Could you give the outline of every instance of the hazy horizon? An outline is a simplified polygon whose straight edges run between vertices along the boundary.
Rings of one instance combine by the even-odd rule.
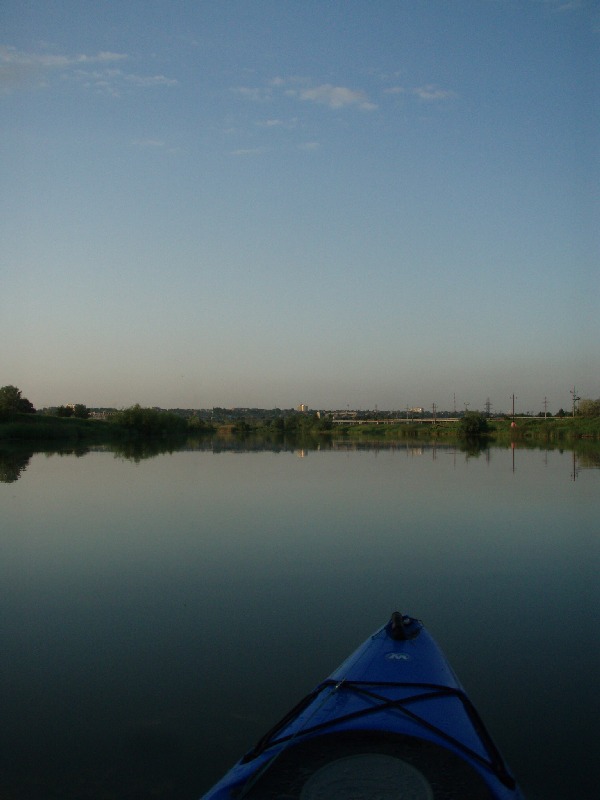
[[[204,3],[151,0],[92,4],[5,0],[0,8],[0,89],[2,184],[0,226],[0,385],[16,384],[37,408],[76,402],[91,406],[229,407],[394,408],[413,406],[463,407],[509,409],[513,392],[524,411],[570,409],[573,384],[581,397],[600,397],[599,125],[600,9],[592,0],[476,0],[408,2],[244,2]]]
[[[337,412],[360,412],[371,411],[378,414],[386,411],[403,413],[407,411],[416,412],[420,407],[426,415],[433,415],[433,405],[397,406],[383,407],[377,404],[370,406],[352,407],[348,405],[344,406],[317,406],[305,403],[297,403],[290,405],[276,405],[270,404],[259,406],[246,404],[236,405],[219,405],[207,406],[174,404],[169,406],[162,406],[148,403],[148,407],[166,410],[187,410],[208,411],[218,407],[227,411],[240,411],[247,410],[269,411],[277,409],[284,411],[299,410],[300,405],[306,405],[308,412],[324,411]],[[475,411],[486,412],[486,402],[490,401],[490,414],[509,414],[512,410],[512,396],[504,407],[495,406],[490,397],[486,397],[484,401],[479,404],[466,401],[461,404],[453,399],[449,406],[445,406],[435,403],[435,414],[454,413],[459,415],[466,411]],[[525,407],[515,394],[515,414],[537,414],[546,411],[549,416],[554,415],[561,409],[570,415],[572,409],[573,397],[571,392],[568,402],[552,410],[549,398],[543,398],[540,409]],[[125,408],[123,404],[110,406],[93,403],[89,405],[83,404],[90,409],[116,409]],[[60,403],[37,405],[36,410],[50,409],[66,405],[76,405],[66,401]],[[577,393],[577,400],[581,398]]]

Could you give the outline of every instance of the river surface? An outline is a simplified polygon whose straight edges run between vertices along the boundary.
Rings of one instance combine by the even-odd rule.
[[[264,450],[209,442],[148,458],[102,449],[78,453],[10,455],[0,486],[0,648],[0,797],[4,800],[190,799],[199,797],[256,739],[397,609],[421,618],[442,646],[530,800],[590,800],[597,797],[600,474],[596,459],[558,450],[493,448],[474,455],[447,446],[411,445]]]

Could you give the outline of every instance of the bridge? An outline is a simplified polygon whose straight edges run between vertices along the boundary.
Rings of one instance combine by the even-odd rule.
[[[416,423],[421,424],[434,424],[452,422],[457,422],[462,418],[458,417],[420,417],[416,418],[364,419],[359,419],[335,418],[332,420],[334,424],[343,425],[381,425],[412,424]]]
[[[438,424],[459,422],[463,417],[432,417],[399,418],[375,419],[333,418],[332,423],[339,425],[386,425],[409,424]],[[510,418],[514,420],[545,421],[560,419],[551,416],[543,417],[524,415],[516,415]],[[495,419],[508,419],[509,417],[499,416],[501,417],[493,416],[488,418],[491,422]]]

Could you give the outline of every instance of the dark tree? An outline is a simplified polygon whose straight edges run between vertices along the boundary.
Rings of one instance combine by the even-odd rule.
[[[35,413],[35,409],[31,402],[22,396],[22,392],[16,387],[11,385],[7,385],[0,388],[0,413],[8,414],[13,413]]]
[[[596,417],[600,416],[600,398],[595,400],[586,398],[579,401],[578,412],[582,417]]]
[[[467,411],[460,420],[459,427],[460,434],[466,437],[476,437],[486,433],[489,429],[487,420],[484,414],[478,411]]]

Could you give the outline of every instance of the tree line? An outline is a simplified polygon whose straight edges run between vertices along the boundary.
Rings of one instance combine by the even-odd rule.
[[[161,431],[166,432],[182,431],[186,428],[199,432],[213,427],[212,422],[234,421],[236,432],[243,433],[257,427],[270,428],[274,432],[302,433],[311,430],[330,430],[333,426],[332,414],[324,414],[275,410],[269,412],[262,409],[240,409],[236,414],[231,410],[214,408],[209,422],[202,412],[176,409],[169,411],[152,408],[145,408],[137,404],[110,414],[110,421],[124,427],[146,433]],[[9,419],[14,414],[37,414],[33,405],[15,385],[0,386],[0,421]],[[91,412],[84,404],[60,405],[46,411],[47,415],[65,418],[89,419]],[[577,417],[590,418],[600,417],[600,399],[583,398],[579,401],[576,413]],[[484,429],[481,412],[464,412],[461,427],[466,434],[478,429]],[[565,417],[571,415],[561,408],[554,416]],[[365,415],[375,418],[384,412],[365,412]],[[544,416],[543,411],[537,416]]]

